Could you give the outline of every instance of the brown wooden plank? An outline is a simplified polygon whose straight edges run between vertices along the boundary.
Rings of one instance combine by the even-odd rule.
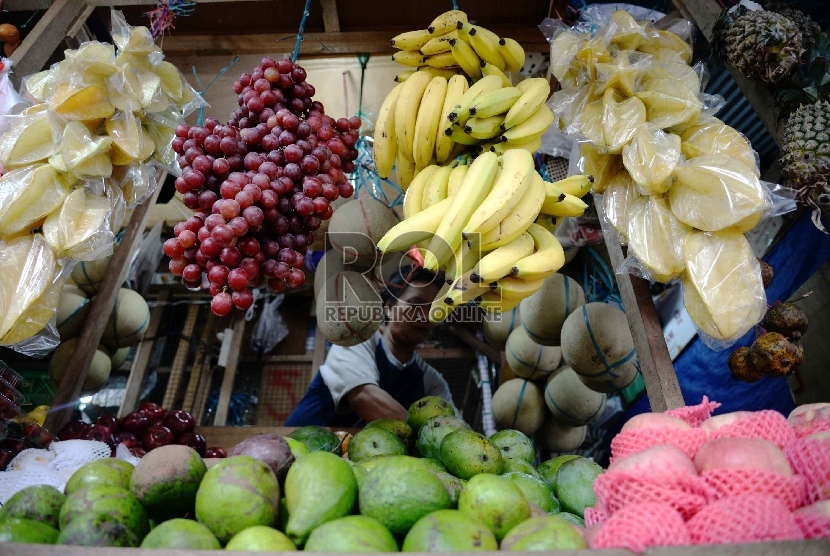
[[[155,340],[162,321],[165,309],[165,304],[169,297],[169,290],[162,290],[156,300],[160,303],[152,309],[150,322],[145,337],[146,339],[139,343],[125,389],[125,393],[118,411],[118,416],[123,417],[136,409],[142,387],[147,375],[150,360],[155,344]]]
[[[225,426],[227,419],[230,402],[239,361],[239,357],[245,329],[246,321],[244,312],[238,311],[235,318],[227,363],[225,368],[214,420],[214,426]]]
[[[335,33],[340,32],[340,26],[337,5],[337,0],[321,0],[323,15],[324,28],[327,33]]]
[[[272,33],[232,34],[221,33],[213,34],[195,34],[175,33],[164,40],[164,52],[169,57],[184,56],[266,54],[289,52],[293,47],[295,35],[284,35],[276,36]],[[300,56],[336,56],[361,53],[380,54],[391,54],[395,51],[388,42],[396,32],[392,31],[367,31],[358,32],[306,33],[300,49]],[[529,52],[549,52],[549,45],[538,28],[532,27],[513,29],[494,27],[492,31],[500,35],[504,34],[515,39]]]
[[[188,308],[188,312],[174,358],[171,371],[162,404],[162,407],[168,410],[176,409],[174,407],[183,376],[189,350],[198,315],[201,306],[196,304],[191,304]]]
[[[206,358],[208,362],[211,356],[208,352],[208,346],[212,336],[214,319],[215,317],[212,311],[208,311],[208,316],[201,337],[199,348],[194,358],[188,383],[181,408],[192,413],[194,403],[197,389],[205,364]]]
[[[69,30],[86,8],[86,3],[81,0],[55,0],[31,31],[27,34],[22,43],[15,51],[10,58],[14,65],[14,71],[10,76],[14,85],[18,87],[23,78],[41,70],[57,48],[61,45]]]
[[[125,229],[120,245],[116,246],[109,265],[109,270],[104,277],[100,290],[90,304],[90,311],[78,341],[78,347],[71,355],[62,379],[56,390],[52,406],[54,410],[49,412],[45,424],[47,430],[58,432],[69,421],[75,404],[78,399],[91,363],[102,336],[107,321],[113,309],[118,292],[128,273],[132,254],[137,247],[142,238],[150,208],[155,202],[161,190],[166,172],[164,172],[153,195],[135,209],[131,218]]]
[[[659,318],[648,288],[648,281],[628,274],[616,274],[616,279],[636,350],[641,372],[643,376],[652,411],[661,412],[685,405],[679,385],[663,334]],[[613,238],[606,237],[606,243],[613,268],[619,267],[624,259],[620,243]]]
[[[207,402],[213,380],[213,365],[210,358],[205,358],[197,386],[194,401],[192,414],[197,423],[202,423],[206,410]]]

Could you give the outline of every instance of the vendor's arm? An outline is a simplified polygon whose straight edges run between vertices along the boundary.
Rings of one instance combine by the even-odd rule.
[[[448,383],[437,370],[420,358],[419,364],[424,371],[424,379],[425,395],[430,396],[435,396],[443,398],[451,404],[455,410],[456,415],[460,418],[462,417],[461,413],[454,404]]]
[[[407,410],[390,395],[376,384],[366,384],[353,388],[347,395],[349,407],[359,415],[363,421],[368,423],[381,418],[390,418],[407,421]]]

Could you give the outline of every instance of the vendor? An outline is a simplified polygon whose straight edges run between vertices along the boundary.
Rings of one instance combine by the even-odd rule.
[[[332,346],[305,395],[285,422],[285,426],[317,425],[322,426],[358,427],[377,419],[388,418],[406,421],[408,407],[423,396],[438,396],[452,403],[452,397],[447,383],[440,373],[415,353],[415,348],[427,338],[432,328],[428,318],[428,311],[442,284],[440,276],[419,267],[402,267],[389,280],[383,296],[387,322],[370,340],[351,347]]]

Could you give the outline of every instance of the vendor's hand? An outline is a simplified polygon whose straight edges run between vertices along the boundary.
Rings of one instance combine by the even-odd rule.
[[[407,410],[382,388],[373,384],[365,384],[352,389],[347,395],[349,406],[355,412],[367,423],[379,419],[388,418],[406,421],[407,417]]]

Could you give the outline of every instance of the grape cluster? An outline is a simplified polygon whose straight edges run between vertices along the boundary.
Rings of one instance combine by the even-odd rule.
[[[178,125],[172,145],[182,171],[174,186],[194,215],[174,227],[175,236],[164,243],[164,253],[171,258],[169,268],[173,274],[182,276],[186,287],[199,290],[206,281],[212,298],[211,309],[218,316],[228,315],[235,307],[244,311],[254,302],[252,289],[265,283],[274,293],[304,285],[304,256],[316,230],[332,215],[331,201],[354,194],[346,175],[354,170],[361,119],[357,117],[335,119],[325,114],[323,104],[312,99],[316,89],[306,81],[306,70],[287,59],[277,61],[267,56],[250,74],[245,73],[232,85],[240,104],[224,126],[216,118],[207,118],[201,126]]]

